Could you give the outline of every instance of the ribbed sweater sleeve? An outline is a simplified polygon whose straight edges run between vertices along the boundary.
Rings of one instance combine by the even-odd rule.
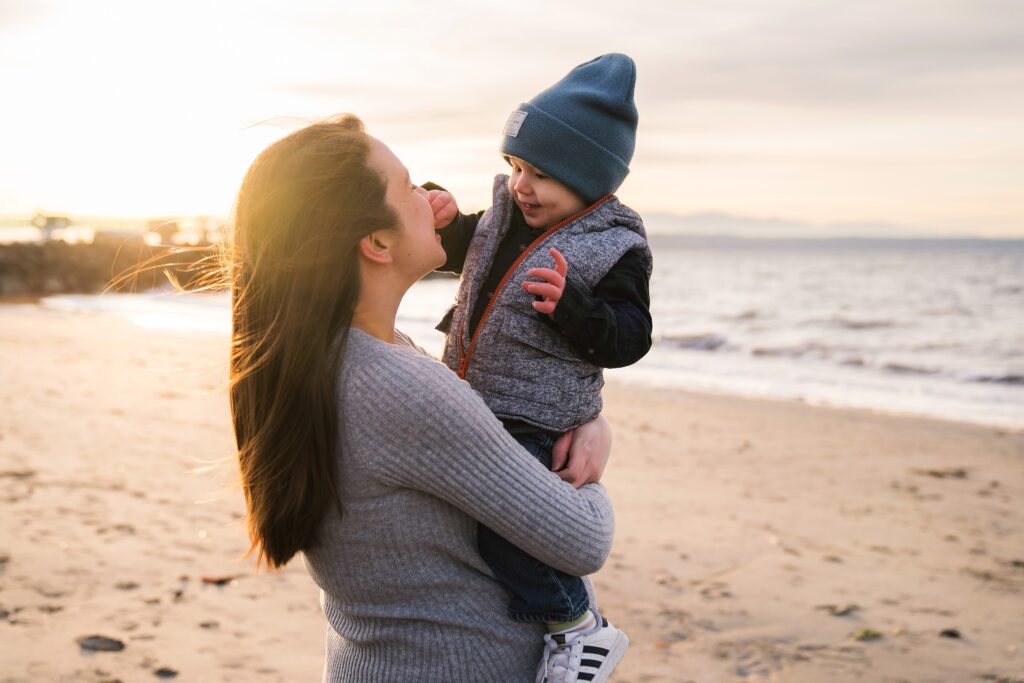
[[[346,430],[365,447],[358,449],[362,466],[387,485],[424,491],[452,504],[543,562],[578,577],[596,572],[607,558],[613,537],[614,517],[608,494],[601,485],[587,485],[577,490],[548,471],[509,435],[477,394],[446,367],[406,346],[349,370],[348,383],[374,388],[360,393],[358,404],[345,406]],[[386,414],[390,438],[383,440],[369,428],[362,434],[360,425],[380,425],[381,416]]]

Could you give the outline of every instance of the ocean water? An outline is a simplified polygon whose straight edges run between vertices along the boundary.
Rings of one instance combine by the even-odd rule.
[[[656,340],[650,354],[635,366],[607,372],[608,381],[694,389],[943,418],[1024,429],[1024,241],[830,241],[708,240],[654,237],[655,267],[651,288]],[[193,334],[227,334],[230,328],[227,295],[155,292],[135,295],[57,296],[42,301],[45,308],[63,311],[88,311],[120,317],[150,329]],[[439,355],[444,337],[432,328],[455,295],[456,281],[430,278],[412,287],[399,312],[398,326],[434,355]]]

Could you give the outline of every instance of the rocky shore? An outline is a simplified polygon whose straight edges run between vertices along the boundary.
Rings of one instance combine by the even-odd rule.
[[[207,282],[216,269],[218,254],[216,247],[187,248],[149,245],[141,236],[117,237],[98,235],[93,243],[70,244],[60,241],[29,243],[0,244],[0,298],[6,299],[44,296],[65,293],[95,293],[110,288],[120,291],[141,291],[161,284],[169,274],[187,289]]]

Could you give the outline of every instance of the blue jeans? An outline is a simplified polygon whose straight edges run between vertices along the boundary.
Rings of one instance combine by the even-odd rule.
[[[548,566],[481,524],[478,531],[478,547],[481,555],[497,578],[511,594],[509,614],[513,620],[524,622],[564,622],[578,619],[589,607],[589,599],[584,581],[580,577],[572,576]],[[555,435],[541,430],[513,433],[514,438],[546,467],[550,470]],[[551,520],[551,524],[557,524],[559,520]]]

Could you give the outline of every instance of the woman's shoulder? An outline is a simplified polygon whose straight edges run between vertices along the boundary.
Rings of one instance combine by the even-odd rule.
[[[387,343],[355,328],[351,328],[346,346],[344,366],[341,381],[343,393],[347,395],[354,393],[369,393],[379,396],[385,394],[392,398],[401,398],[406,404],[429,400],[437,393],[472,391],[466,383],[458,378],[449,368],[417,346],[407,335],[396,331],[396,344]]]

